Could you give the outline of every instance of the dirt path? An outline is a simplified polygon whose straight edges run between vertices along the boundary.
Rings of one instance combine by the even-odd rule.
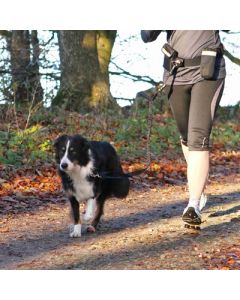
[[[186,194],[183,186],[166,186],[139,191],[133,188],[127,198],[122,200],[111,199],[106,204],[105,215],[98,232],[93,234],[85,234],[80,238],[73,239],[68,237],[68,205],[64,203],[45,205],[32,212],[3,215],[0,220],[0,269],[208,269],[221,268],[224,259],[226,269],[240,269],[240,209],[240,175],[229,175],[219,180],[213,180],[208,187],[209,200],[203,214],[204,221],[201,232],[195,233],[183,228],[181,217],[182,212],[187,203]]]

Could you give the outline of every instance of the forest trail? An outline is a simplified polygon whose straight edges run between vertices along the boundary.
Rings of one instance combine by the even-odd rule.
[[[184,185],[167,185],[141,188],[133,182],[131,190],[127,198],[121,200],[110,199],[106,202],[104,218],[99,229],[96,233],[83,233],[82,238],[70,238],[68,233],[69,215],[69,208],[63,192],[59,191],[53,195],[58,200],[54,203],[46,200],[43,205],[31,210],[21,211],[14,214],[7,213],[1,215],[0,224],[0,269],[69,269],[94,270],[113,269],[118,270],[129,269],[157,269],[161,270],[170,269],[187,270],[198,269],[240,269],[240,177],[237,173],[219,178],[214,176],[207,188],[207,192],[209,199],[203,213],[203,223],[201,232],[194,232],[184,228],[181,218],[182,212],[187,203],[187,194]]]

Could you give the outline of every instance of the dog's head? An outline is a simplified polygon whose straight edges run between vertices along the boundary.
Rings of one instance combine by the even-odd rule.
[[[80,135],[69,136],[67,135],[62,135],[56,139],[54,143],[55,151],[55,155],[56,161],[59,165],[60,170],[68,173],[80,167],[84,167],[89,163],[91,154],[90,149],[90,145],[88,141]]]

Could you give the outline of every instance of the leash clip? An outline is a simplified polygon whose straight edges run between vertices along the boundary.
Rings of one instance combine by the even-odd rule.
[[[161,93],[165,87],[167,85],[165,83],[161,82],[157,85],[156,89],[157,93]]]
[[[170,71],[170,75],[172,75],[177,68],[178,70],[178,68],[183,66],[184,64],[184,60],[182,58],[178,57],[176,57],[173,61],[172,59],[171,65],[172,63],[172,67]]]

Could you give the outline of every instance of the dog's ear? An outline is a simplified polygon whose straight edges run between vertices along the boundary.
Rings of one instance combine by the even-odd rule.
[[[88,152],[88,151],[91,147],[91,145],[89,141],[85,139],[84,140],[82,144],[82,148],[84,152],[85,151],[87,154]]]
[[[60,143],[61,143],[68,139],[68,135],[65,134],[60,136],[54,141],[53,145],[55,149],[57,149]]]
[[[90,147],[90,142],[84,137],[78,134],[74,136],[74,140],[75,140],[79,148],[80,149],[85,150],[85,151],[89,149]]]
[[[88,150],[90,147],[90,142],[88,140],[84,139],[82,143],[82,146],[84,150]]]

